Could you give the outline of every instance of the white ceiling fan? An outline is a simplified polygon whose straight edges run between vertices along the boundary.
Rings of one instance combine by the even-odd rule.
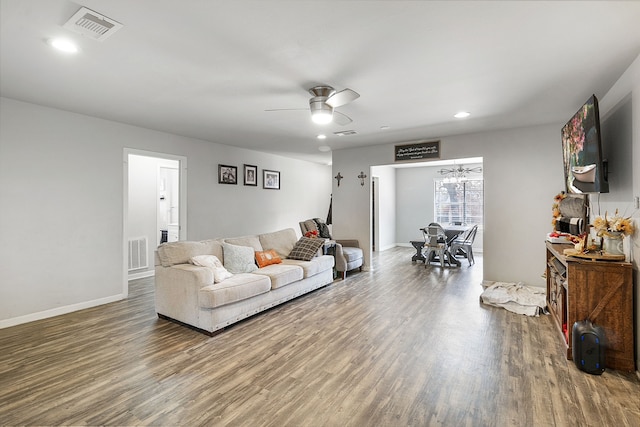
[[[309,93],[313,95],[309,102],[309,107],[311,114],[312,122],[319,124],[326,124],[332,121],[340,125],[345,125],[351,123],[352,119],[346,115],[334,110],[337,108],[347,104],[360,97],[358,93],[348,88],[337,92],[333,87],[325,85],[320,85],[309,89]],[[264,111],[282,111],[305,110],[298,108],[296,109],[268,109]]]

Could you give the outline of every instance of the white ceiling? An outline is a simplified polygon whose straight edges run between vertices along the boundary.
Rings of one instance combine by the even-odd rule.
[[[195,138],[324,163],[330,162],[331,154],[318,151],[318,146],[327,145],[333,149],[438,138],[458,134],[566,121],[593,92],[601,98],[640,52],[640,2],[605,2],[364,1],[83,0],[79,3],[63,0],[0,0],[0,92],[2,96]],[[308,88],[318,84],[329,84],[340,90],[348,87],[362,94],[358,100],[337,110],[354,119],[348,126],[312,124],[308,111],[264,112],[276,108],[308,108]],[[122,23],[124,27],[101,43],[78,35],[61,27],[82,5]],[[49,47],[45,41],[59,35],[76,40],[81,50],[76,56],[62,55]],[[471,111],[472,117],[461,120],[452,118],[460,110]],[[354,129],[358,135],[337,137],[332,132]],[[330,136],[323,143],[314,137],[323,132]]]

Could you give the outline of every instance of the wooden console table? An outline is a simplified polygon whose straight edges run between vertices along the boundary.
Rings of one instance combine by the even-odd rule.
[[[633,288],[632,265],[626,262],[606,261],[597,261],[568,257],[563,254],[563,250],[574,246],[569,244],[554,244],[546,242],[546,268],[547,304],[565,348],[567,359],[572,359],[572,327],[575,322],[586,319],[609,290],[621,284],[620,288],[594,321],[596,325],[603,327],[607,342],[605,357],[606,368],[628,371],[635,371],[634,349],[633,300]]]

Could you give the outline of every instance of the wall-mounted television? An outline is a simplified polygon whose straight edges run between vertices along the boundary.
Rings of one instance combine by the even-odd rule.
[[[606,164],[602,157],[602,148],[598,102],[596,96],[592,95],[586,102],[562,128],[562,141],[564,172],[566,191],[570,193],[607,193],[609,189]]]

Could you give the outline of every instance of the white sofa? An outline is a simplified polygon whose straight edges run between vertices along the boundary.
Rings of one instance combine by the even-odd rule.
[[[156,252],[155,281],[155,306],[159,317],[188,325],[209,334],[255,314],[326,285],[333,281],[334,258],[329,255],[323,255],[321,250],[311,260],[306,261],[287,258],[298,241],[295,231],[290,228],[270,233],[232,238],[225,238],[200,241],[183,241],[161,244]],[[281,263],[269,265],[248,273],[237,273],[219,283],[214,283],[214,273],[211,268],[194,265],[189,261],[200,255],[214,255],[227,267],[224,258],[225,247],[231,256],[231,250],[252,248],[253,252],[273,249],[283,259]]]

